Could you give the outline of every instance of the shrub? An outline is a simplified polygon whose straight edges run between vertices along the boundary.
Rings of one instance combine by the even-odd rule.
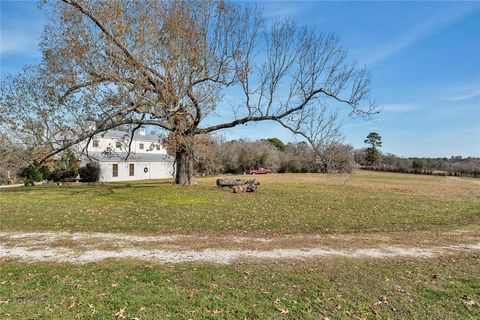
[[[349,173],[353,171],[355,161],[354,159],[353,146],[336,143],[333,143],[326,146],[322,146],[318,147],[317,157],[316,161],[320,172],[325,173]]]
[[[43,177],[43,179],[48,180],[52,180],[52,173],[48,167],[44,165],[43,165],[37,170],[42,173]]]
[[[92,163],[87,163],[85,166],[80,168],[79,171],[80,177],[82,181],[87,182],[96,182],[99,180],[100,174],[100,168],[98,164],[94,163],[90,162]]]
[[[52,171],[49,177],[49,180],[53,180],[54,182],[58,182],[62,180],[63,176],[63,173],[61,169],[54,169],[56,170]]]
[[[39,182],[43,180],[43,172],[38,169],[38,165],[35,163],[27,167],[22,168],[18,173],[19,176],[30,182]]]
[[[67,179],[75,178],[78,174],[78,170],[74,168],[67,168],[69,169],[62,170],[62,179],[66,180]]]
[[[3,173],[4,172],[0,173],[0,185],[6,185],[10,184],[12,180],[6,178],[5,174]]]
[[[63,181],[71,179],[76,177],[78,173],[77,169],[72,168],[68,169],[60,169],[58,168],[56,169],[50,173],[48,180],[52,180],[55,182]]]

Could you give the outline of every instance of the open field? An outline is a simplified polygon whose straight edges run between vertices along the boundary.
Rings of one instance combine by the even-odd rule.
[[[58,186],[54,185],[4,190],[0,190],[0,225],[2,230],[59,230],[136,233],[184,232],[290,233],[428,230],[447,229],[457,226],[480,223],[480,189],[475,180],[367,172],[359,172],[352,175],[331,176],[316,174],[281,174],[258,177],[262,184],[256,194],[233,194],[228,190],[216,189],[214,178],[200,178],[196,186],[186,187],[172,186],[169,181],[160,181],[108,184],[93,186]]]
[[[131,261],[114,261],[84,265],[45,264],[26,264],[5,260],[0,269],[0,319],[95,319],[223,319],[227,318],[246,319],[266,319],[280,318],[303,319],[472,319],[480,317],[480,269],[478,265],[479,256],[470,254],[429,259],[359,260],[345,259],[326,259],[311,262],[291,261],[280,263],[245,263],[228,266],[195,264],[165,265]]]
[[[262,184],[256,194],[233,194],[215,187],[215,178],[200,178],[194,187],[177,187],[166,181],[121,183],[92,186],[43,186],[0,191],[0,318],[11,319],[265,319],[279,318],[300,319],[473,319],[480,317],[480,188],[476,180],[369,172],[360,172],[350,175],[333,176],[310,174],[294,174],[258,176]]]

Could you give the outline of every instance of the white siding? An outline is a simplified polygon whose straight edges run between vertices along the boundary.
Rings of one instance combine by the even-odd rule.
[[[104,182],[125,181],[139,180],[150,179],[154,179],[171,178],[173,174],[172,162],[99,162],[101,171],[100,181]],[[118,177],[112,177],[112,164],[118,164]],[[134,176],[129,176],[129,164],[133,163],[135,165]],[[144,172],[144,168],[148,168],[147,174]]]
[[[167,160],[163,161],[160,159],[169,159],[166,150],[160,142],[151,142],[157,138],[151,136],[136,135],[131,145],[131,157],[130,161],[121,161],[120,156],[114,157],[107,159],[99,158],[99,163],[101,171],[100,181],[106,182],[169,178],[173,177],[173,161]],[[97,135],[89,142],[88,151],[92,154],[101,154],[110,148],[114,155],[125,154],[128,152],[130,136],[126,133],[125,139],[122,132],[115,131],[109,132],[108,136]],[[118,176],[113,178],[112,167],[113,163],[118,165]],[[133,177],[129,175],[129,164],[135,164]],[[80,152],[85,146],[86,142],[79,146],[78,152]],[[117,142],[121,143],[120,147],[117,147]],[[140,144],[143,144],[143,149],[140,149]],[[148,168],[147,172],[144,172],[144,168]],[[96,145],[94,147],[94,140]]]

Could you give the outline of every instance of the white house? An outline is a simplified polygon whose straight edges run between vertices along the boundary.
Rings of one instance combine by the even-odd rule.
[[[131,135],[128,131],[110,130],[96,135],[92,138],[81,159],[82,164],[91,161],[97,162],[100,166],[101,171],[100,176],[100,181],[107,182],[152,179],[169,178],[173,177],[174,171],[174,158],[168,155],[158,137],[145,133],[144,126],[137,130],[132,139],[130,148],[131,150],[130,154],[127,158]],[[80,147],[84,148],[85,144]]]

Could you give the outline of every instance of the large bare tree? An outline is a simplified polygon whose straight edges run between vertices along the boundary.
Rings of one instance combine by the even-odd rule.
[[[17,87],[27,92],[25,85],[12,82],[2,84],[2,106],[8,114],[1,119],[3,128],[13,125],[26,131],[34,124],[42,128],[36,132],[43,135],[37,146],[49,146],[49,150],[43,155],[45,159],[75,144],[90,140],[93,135],[123,125],[132,125],[132,134],[141,125],[156,126],[168,132],[170,140],[175,146],[176,184],[190,184],[193,172],[193,147],[195,136],[258,121],[274,121],[313,142],[325,126],[326,113],[330,108],[345,105],[354,114],[369,115],[373,110],[374,104],[368,100],[369,77],[366,71],[352,63],[334,35],[322,33],[312,28],[302,27],[290,20],[279,21],[266,25],[263,20],[261,10],[250,5],[220,1],[130,1],[58,0],[44,6],[49,18],[41,43],[43,62],[36,75],[30,77],[38,90],[48,93],[45,106],[33,97],[20,96]],[[216,108],[225,102],[225,90],[236,90],[243,96],[234,103],[230,121],[214,123],[222,119],[215,115]],[[68,132],[71,139],[60,144],[50,142],[60,132]],[[98,121],[97,128],[88,130],[84,120],[93,115]]]

